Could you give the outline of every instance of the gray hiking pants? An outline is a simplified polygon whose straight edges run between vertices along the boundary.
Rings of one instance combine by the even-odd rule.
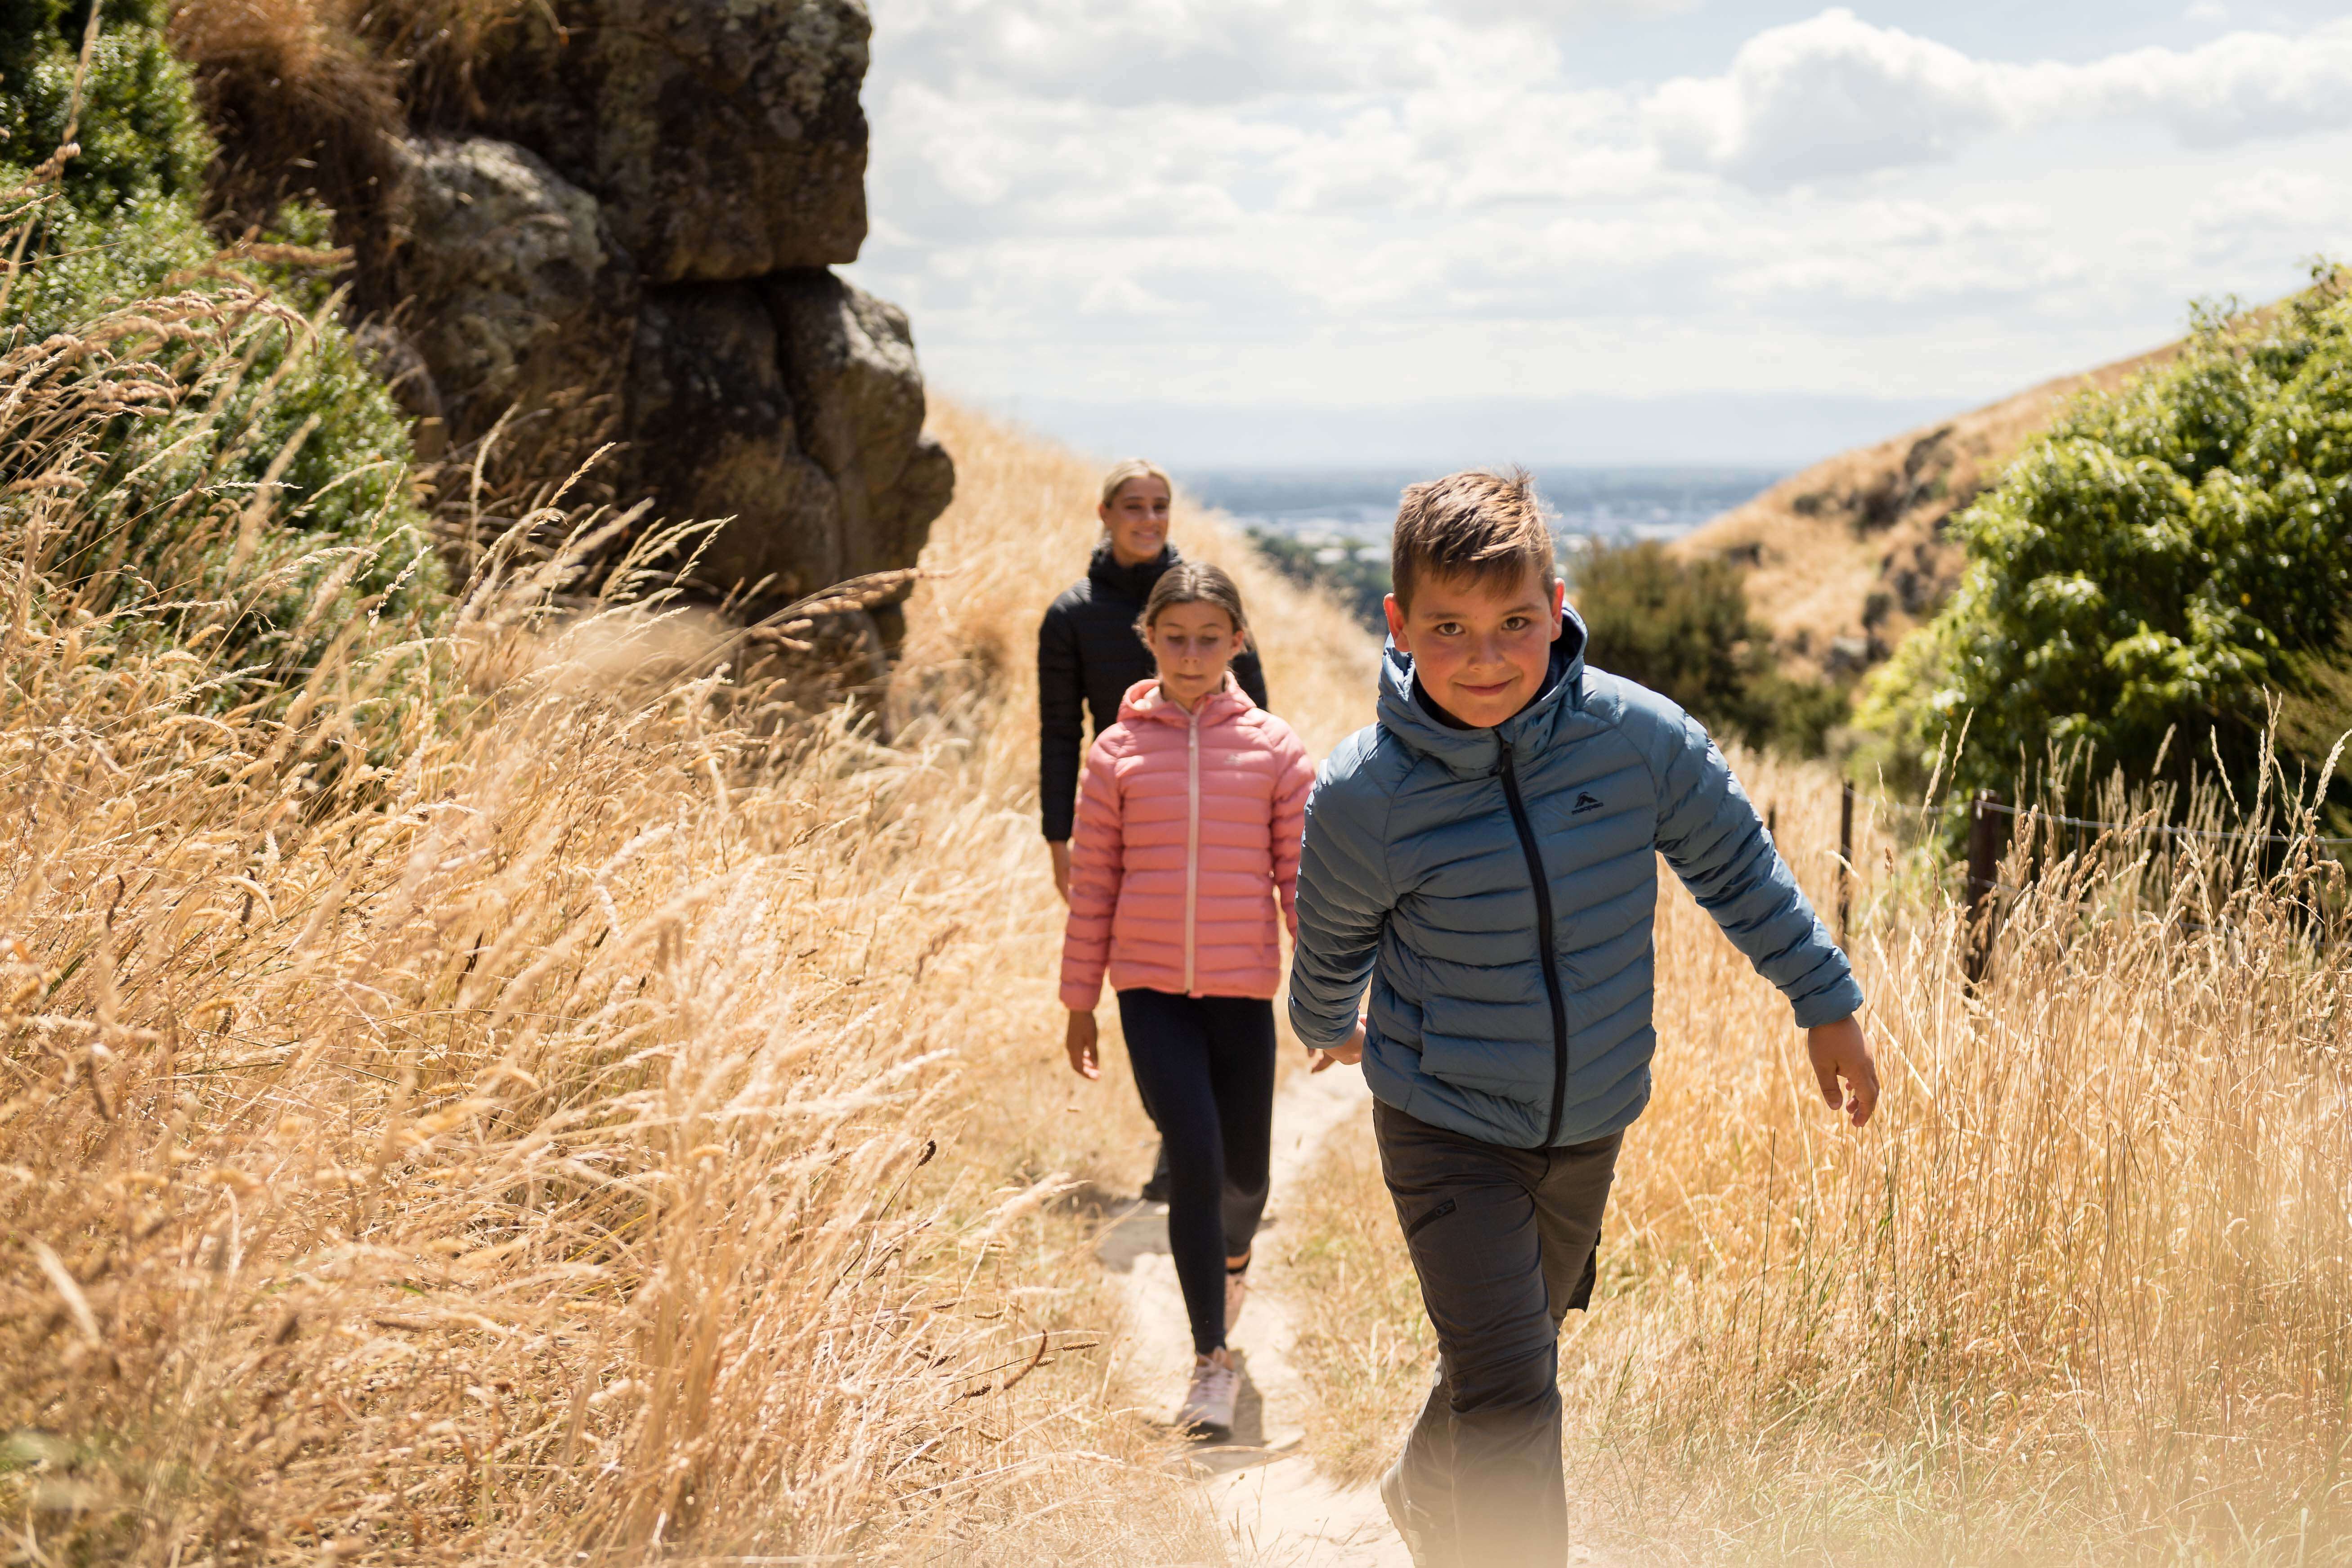
[[[1622,1135],[1549,1150],[1515,1150],[1433,1127],[1383,1102],[1375,1105],[1374,1124],[1383,1171],[1440,1346],[1434,1384],[1390,1480],[1422,1568],[1560,1568],[1568,1550],[1557,1335],[1566,1311],[1589,1305],[1601,1223]]]

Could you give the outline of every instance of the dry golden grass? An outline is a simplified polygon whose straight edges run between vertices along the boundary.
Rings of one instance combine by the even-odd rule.
[[[733,727],[754,705],[662,674],[681,635],[658,605],[547,616],[562,563],[494,546],[458,623],[346,642],[271,703],[226,707],[197,653],[247,585],[184,608],[177,644],[155,637],[152,603],[99,612],[119,584],[60,574],[104,421],[157,416],[173,397],[133,311],[77,350],[79,382],[11,383],[0,527],[0,803],[12,823],[0,927],[0,1515],[26,1562],[620,1561],[741,1555],[958,1563],[1217,1561],[1217,1534],[1122,1384],[1117,1308],[1090,1258],[1100,1198],[1142,1175],[1150,1135],[1123,1080],[1082,1087],[1061,1067],[1052,974],[1060,923],[1035,829],[1034,626],[1092,543],[1094,466],[952,406],[936,411],[962,481],[928,552],[884,743],[845,710],[786,743]],[[1655,1557],[1956,1561],[2352,1560],[2343,1483],[2351,1295],[2342,1057],[2352,991],[2340,936],[2225,861],[2048,877],[2011,912],[1991,985],[1959,986],[1954,917],[1922,863],[1868,828],[1857,946],[1891,1093],[1867,1133],[1839,1131],[1811,1097],[1781,1007],[1678,893],[1663,909],[1660,1091],[1630,1143],[1604,1256],[1604,1301],[1566,1343],[1573,1482],[1591,1530]],[[1325,1462],[1364,1474],[1419,1394],[1426,1346],[1385,1199],[1360,1147],[1340,1151],[1274,1239],[1297,1254]],[[1372,652],[1344,613],[1265,572],[1216,521],[1180,503],[1179,541],[1235,569],[1263,637],[1276,701],[1318,752],[1369,714]],[[1750,778],[1826,906],[1835,796],[1827,774],[1755,763]],[[193,537],[239,538],[252,497],[202,489],[174,500]],[[155,310],[174,358],[226,351],[226,328]]]
[[[1972,995],[1958,978],[1957,920],[1937,883],[1866,823],[1856,950],[1886,1093],[1874,1125],[1856,1135],[1820,1106],[1784,1006],[1677,889],[1662,906],[1657,1096],[1630,1135],[1603,1239],[1601,1299],[1563,1338],[1571,1492],[1595,1540],[1640,1544],[1645,1560],[1919,1562],[2342,1562],[2352,1556],[2346,1481],[2347,1330],[2352,1330],[2352,1142],[2344,1053],[2352,1041],[2352,966],[2342,929],[2311,923],[2305,880],[2266,884],[2240,863],[2192,852],[2158,875],[2128,842],[2108,845],[2096,865],[2053,868],[2007,914],[1990,984]],[[1294,1243],[1316,1294],[1302,1316],[1326,1325],[1313,1360],[1339,1439],[1326,1451],[1352,1476],[1381,1463],[1417,1404],[1423,1329],[1375,1168],[1363,1143],[1335,1153],[1317,1198],[1319,1228]],[[1837,799],[1826,773],[1747,762],[1757,798],[1779,803],[1783,841],[1816,900],[1830,907]]]
[[[478,583],[457,625],[345,643],[286,701],[223,710],[196,654],[236,597],[184,608],[180,642],[122,634],[154,604],[95,612],[121,584],[58,576],[103,420],[152,416],[172,395],[143,352],[226,353],[196,321],[168,343],[130,322],[86,349],[83,390],[12,384],[0,568],[0,801],[12,823],[0,922],[0,1516],[26,1562],[636,1561],[652,1552],[992,1563],[1214,1561],[1216,1536],[1119,1386],[1116,1311],[1092,1261],[1087,1182],[1126,1186],[1150,1154],[1129,1093],[1078,1087],[1061,1064],[1052,974],[1060,923],[1035,829],[1031,627],[1093,539],[1088,465],[943,408],[964,482],[937,535],[887,747],[843,711],[789,747],[733,731],[711,685],[627,678],[635,649],[665,646],[658,607],[544,618],[560,564]],[[1188,512],[1179,537],[1241,567],[1282,689],[1322,709],[1321,742],[1370,665],[1338,609],[1303,599]],[[187,528],[235,538],[248,498],[198,490],[182,500]],[[254,398],[202,416],[256,417]]]

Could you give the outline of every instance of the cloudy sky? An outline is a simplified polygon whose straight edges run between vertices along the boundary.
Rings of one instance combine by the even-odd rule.
[[[854,277],[908,308],[932,382],[1098,450],[1155,447],[1188,463],[1469,459],[1481,431],[1532,461],[1798,460],[2175,336],[2191,298],[2286,292],[2315,253],[2352,259],[2352,25],[2340,0],[2133,5],[2123,0],[1996,0],[1831,8],[1750,0],[874,0],[872,234]]]

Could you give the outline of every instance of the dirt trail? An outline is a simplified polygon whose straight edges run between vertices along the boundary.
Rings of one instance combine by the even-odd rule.
[[[1371,1100],[1358,1069],[1341,1068],[1318,1075],[1295,1072],[1279,1093],[1276,1103],[1269,1214],[1276,1237],[1262,1236],[1247,1308],[1229,1341],[1245,1374],[1232,1444],[1193,1451],[1208,1501],[1224,1525],[1237,1562],[1257,1568],[1411,1568],[1410,1556],[1391,1526],[1374,1488],[1339,1489],[1316,1475],[1303,1443],[1308,1394],[1293,1361],[1294,1319],[1285,1294],[1278,1232],[1281,1216],[1329,1132],[1349,1118],[1368,1115]],[[1121,1351],[1130,1383],[1153,1412],[1172,1413],[1184,1391],[1191,1366],[1190,1336],[1165,1234],[1164,1208],[1144,1205],[1106,1232],[1097,1254],[1123,1286],[1133,1331]]]

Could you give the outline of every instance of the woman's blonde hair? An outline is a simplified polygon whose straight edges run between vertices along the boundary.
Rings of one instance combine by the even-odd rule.
[[[1167,487],[1172,499],[1173,484],[1168,474],[1157,465],[1139,458],[1131,458],[1118,463],[1111,468],[1103,480],[1100,498],[1101,504],[1106,507],[1111,504],[1121,488],[1129,481],[1144,478],[1155,479]]]
[[[1248,628],[1238,588],[1227,573],[1212,563],[1180,561],[1169,566],[1154,583],[1135,628],[1139,636],[1148,640],[1151,626],[1164,610],[1175,605],[1208,603],[1225,612],[1237,634],[1246,634]]]

